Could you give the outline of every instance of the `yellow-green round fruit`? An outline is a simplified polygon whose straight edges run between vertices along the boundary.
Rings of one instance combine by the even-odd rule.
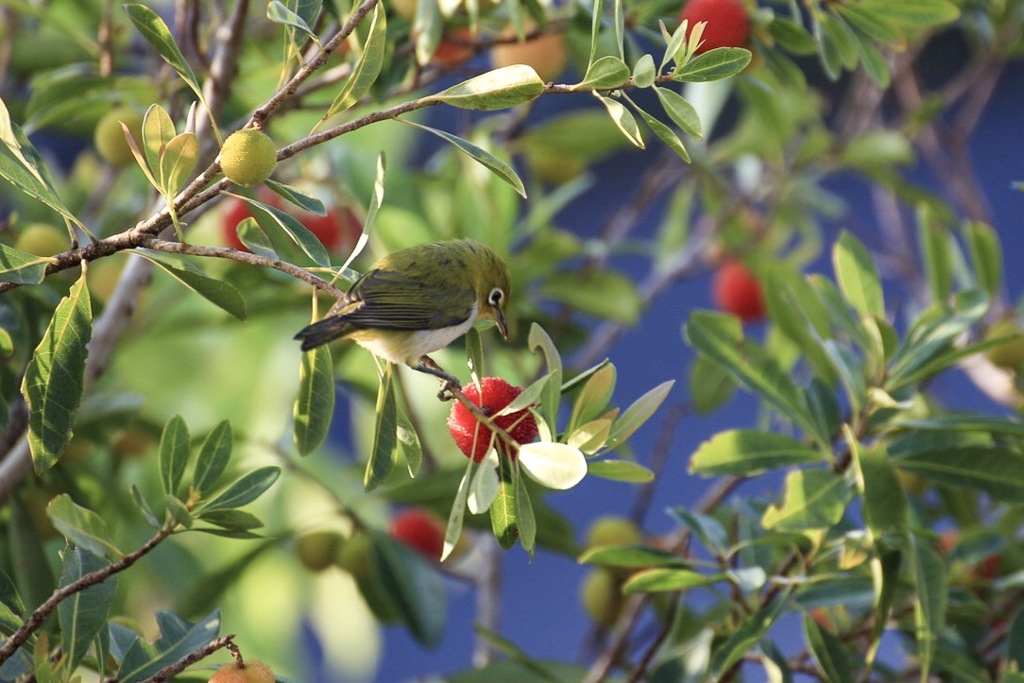
[[[610,515],[597,518],[591,525],[588,531],[586,542],[586,547],[613,545],[633,545],[641,543],[643,539],[642,533],[633,521],[623,517]]]
[[[994,339],[1015,334],[1022,335],[1016,338],[1008,340],[987,350],[986,355],[993,364],[1008,369],[1017,369],[1024,365],[1024,336],[1021,329],[1013,319],[1004,319],[993,324],[989,329],[986,335],[986,339]]]
[[[567,59],[567,51],[564,38],[561,33],[546,33],[525,42],[505,42],[495,45],[491,52],[491,60],[496,69],[516,64],[524,64],[533,68],[544,83],[553,81],[563,73]],[[507,32],[506,36],[515,35]]]
[[[358,579],[371,577],[373,573],[373,563],[371,541],[368,534],[357,532],[349,538],[343,541],[337,550],[335,562],[339,567]]]
[[[141,132],[143,121],[143,116],[135,110],[126,108],[118,108],[106,113],[98,122],[94,132],[94,144],[100,156],[109,163],[116,166],[126,166],[134,161],[134,156],[125,138],[121,123],[127,125],[137,143],[141,144]]]
[[[397,15],[409,21],[414,20],[417,9],[417,0],[389,0],[385,5],[385,7],[392,9]]]
[[[276,152],[273,141],[260,130],[250,128],[236,131],[227,138],[221,150],[220,161],[222,170],[227,178],[238,185],[247,186],[257,185],[268,179],[276,166]]]
[[[70,241],[67,231],[46,223],[32,223],[24,228],[17,237],[14,247],[22,251],[40,256],[52,256],[65,251],[70,248]]]
[[[243,668],[239,668],[237,663],[226,664],[219,668],[209,680],[209,683],[274,683],[275,678],[273,673],[268,665],[258,660],[247,660]]]
[[[321,572],[334,564],[336,556],[343,541],[342,537],[335,531],[315,531],[302,534],[296,540],[295,552],[299,560],[305,568],[312,572]]]
[[[595,623],[607,627],[613,625],[621,609],[623,600],[619,579],[609,571],[598,568],[587,574],[581,586],[580,598],[586,612]]]

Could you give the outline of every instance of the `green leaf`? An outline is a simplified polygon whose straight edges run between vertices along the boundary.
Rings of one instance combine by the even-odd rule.
[[[520,543],[532,559],[535,551],[537,532],[537,522],[528,490],[526,486],[526,479],[522,476],[515,476],[514,480],[515,484],[516,526]],[[519,454],[521,463],[522,449]],[[554,486],[550,488],[560,488]]]
[[[988,293],[990,297],[994,297],[998,292],[1002,282],[1002,251],[998,235],[992,227],[986,224],[972,221],[967,223],[964,228],[974,273],[979,286]]]
[[[644,54],[635,64],[633,69],[632,76],[634,85],[639,88],[648,88],[653,86],[657,76],[657,72],[653,56],[649,54]]]
[[[696,354],[693,359],[689,375],[689,385],[691,402],[695,411],[701,414],[707,414],[716,410],[726,403],[734,394],[736,385],[728,371],[721,365],[711,360],[705,354]]]
[[[645,305],[634,281],[619,271],[603,268],[588,271],[584,273],[567,271],[553,273],[545,280],[541,290],[543,297],[564,303],[584,313],[632,326],[638,321]]]
[[[86,655],[99,631],[106,625],[106,619],[116,595],[117,579],[116,574],[69,597],[58,605],[58,617],[60,628],[62,653],[67,659],[67,671],[74,670]],[[67,586],[88,574],[108,566],[108,562],[78,547],[65,549],[60,586]]]
[[[787,435],[757,430],[729,430],[717,434],[699,446],[691,458],[689,472],[705,476],[726,475],[753,476],[775,468],[821,462],[827,459],[823,453]]]
[[[373,440],[364,475],[364,489],[369,491],[374,489],[387,479],[393,470],[397,445],[397,405],[393,380],[394,366],[388,362],[385,366],[379,387],[376,401]]]
[[[330,267],[330,256],[326,249],[316,236],[297,219],[282,210],[251,198],[238,195],[230,195],[245,201],[262,215],[270,218],[269,222],[261,221],[262,227],[284,232],[287,239],[297,246],[318,265],[324,267]]]
[[[60,301],[49,324],[26,369],[21,389],[29,411],[28,440],[36,474],[42,474],[55,464],[71,440],[74,422],[84,389],[84,374],[89,342],[92,334],[92,310],[84,268],[81,276],[72,286],[68,295]]]
[[[161,258],[150,252],[138,251],[137,253],[158,266],[180,283],[239,320],[245,320],[247,315],[245,302],[237,288],[225,281],[209,277],[194,267],[180,267],[173,265]]]
[[[851,25],[860,30],[874,41],[883,44],[894,43],[900,40],[901,34],[890,22],[887,13],[879,12],[865,11],[862,5],[852,4],[840,4],[832,7]]]
[[[816,53],[817,47],[813,37],[801,24],[783,16],[776,14],[768,25],[769,34],[786,50],[796,55],[806,56]]]
[[[1024,607],[1017,610],[1010,622],[1006,638],[1006,657],[1007,663],[1015,664],[1017,668],[1024,669]]]
[[[351,75],[321,121],[325,121],[340,112],[348,109],[358,103],[377,79],[381,71],[387,46],[386,29],[386,13],[381,4],[377,3],[374,7],[363,51]]]
[[[530,102],[538,97],[543,93],[545,85],[532,67],[522,64],[516,64],[487,72],[451,87],[429,98],[459,108],[472,110],[489,111],[509,108]]]
[[[691,82],[702,82],[722,80],[739,73],[750,63],[752,56],[751,52],[744,48],[722,47],[711,49],[695,57],[673,73],[672,77],[674,81]]]
[[[819,424],[806,404],[803,394],[795,384],[789,374],[783,371],[772,358],[762,356],[752,344],[744,340],[740,320],[728,314],[694,311],[685,327],[685,335],[690,344],[727,370],[737,382],[769,403],[821,444],[829,444],[831,440],[828,434],[822,432]]]
[[[216,610],[194,625],[167,611],[159,612],[155,615],[160,636],[152,646],[140,638],[135,640],[133,644],[125,654],[117,675],[118,683],[138,683],[152,677],[164,668],[179,661],[210,643],[218,635],[221,624],[220,611]]]
[[[900,550],[880,550],[877,556],[871,559],[871,564],[874,594],[875,599],[873,605],[875,611],[871,637],[872,641],[867,653],[867,661],[869,665],[873,662],[888,624],[890,611],[897,595],[900,581],[900,570],[903,554]]]
[[[263,182],[271,190],[292,204],[305,211],[321,216],[327,215],[327,211],[322,201],[317,197],[299,188],[270,179]]]
[[[9,113],[2,99],[0,99],[0,179],[5,180],[24,193],[36,199],[76,224],[81,225],[80,221],[69,211],[56,193],[55,186],[44,161],[19,126],[11,121]]]
[[[578,557],[578,562],[620,568],[681,567],[685,565],[677,554],[643,545],[600,545],[588,549]]]
[[[230,509],[228,510],[217,510],[205,512],[198,516],[199,520],[227,529],[241,531],[248,531],[254,529],[262,528],[264,525],[262,521],[254,515],[248,512],[236,509]]]
[[[587,460],[580,450],[567,444],[541,441],[522,445],[518,453],[518,463],[530,477],[547,488],[558,490],[566,490],[575,486],[587,475]]]
[[[820,469],[792,470],[787,475],[784,487],[784,497],[781,506],[771,505],[766,509],[761,522],[765,528],[780,531],[799,531],[832,527],[839,522],[851,497],[851,493],[848,483],[830,470]]]
[[[605,107],[612,120],[630,143],[639,148],[643,149],[645,146],[639,127],[634,117],[629,112],[621,102],[606,96],[600,94],[595,91],[593,94]]]
[[[317,36],[303,17],[288,7],[278,0],[273,0],[268,4],[267,11],[267,17],[270,21],[297,29],[310,38],[316,40]]]
[[[20,251],[10,246],[0,244],[0,282],[19,284],[38,284],[44,280],[46,268],[53,261],[52,257],[45,257]]]
[[[664,401],[674,385],[675,380],[668,380],[653,388],[640,397],[625,410],[614,423],[609,438],[609,447],[614,447],[622,444],[651,417]]]
[[[144,5],[138,4],[125,4],[124,8],[130,19],[143,36],[169,65],[173,68],[202,102],[203,94],[199,81],[175,42],[173,36],[165,23],[158,14]]]
[[[642,118],[651,130],[674,152],[686,163],[690,163],[691,159],[683,144],[675,133],[667,126],[640,108],[636,107]]]
[[[228,464],[233,448],[233,436],[230,424],[227,420],[221,420],[206,437],[201,447],[196,464],[193,485],[202,498],[207,497],[216,487]]]
[[[844,296],[849,304],[862,315],[869,315],[884,319],[885,313],[883,293],[876,267],[869,253],[862,243],[849,232],[843,231],[833,247],[833,264],[836,277]]]
[[[25,623],[21,616],[25,611],[25,606],[20,597],[15,586],[8,575],[0,571],[0,630],[6,633],[16,631]]]
[[[864,12],[884,16],[888,21],[911,28],[925,28],[953,22],[960,16],[960,12],[956,5],[948,0],[905,0],[895,3],[884,0],[865,0],[859,5]]]
[[[914,604],[914,616],[920,664],[920,682],[925,683],[930,679],[930,669],[935,656],[939,637],[945,627],[948,590],[948,578],[942,557],[931,545],[930,541],[915,534],[911,534],[910,538],[912,570],[917,598]]]
[[[681,95],[670,89],[657,87],[655,91],[665,112],[674,123],[685,133],[698,140],[703,140],[702,124],[696,110],[690,102]]]
[[[386,591],[400,611],[412,634],[417,641],[428,647],[436,646],[442,638],[446,619],[446,596],[441,576],[416,551],[385,534],[373,533],[372,548],[375,568]]]
[[[144,116],[142,130],[142,148],[148,167],[156,174],[161,167],[161,161],[165,148],[176,135],[175,125],[166,110],[158,104],[151,104]],[[158,173],[157,183],[162,192],[168,194],[163,186],[162,173]]]
[[[940,448],[918,452],[894,459],[893,463],[897,468],[916,473],[955,488],[964,488],[982,491],[1000,500],[1014,501],[1024,497],[1024,456],[1018,451],[1005,448],[968,444],[956,445],[952,444],[947,448]]]
[[[175,495],[179,490],[190,453],[190,435],[184,419],[179,415],[175,415],[166,423],[161,436],[159,448],[159,455],[160,475],[164,493],[168,495]]]
[[[630,68],[626,66],[626,62],[619,58],[609,54],[592,63],[584,76],[582,81],[572,86],[572,90],[610,90],[621,86],[630,79]]]
[[[609,438],[614,420],[609,417],[595,420],[582,425],[570,433],[565,442],[582,451],[585,455],[590,456],[595,454],[604,448]]]
[[[918,207],[918,238],[921,250],[924,269],[934,300],[939,301],[946,301],[952,289],[953,268],[950,237],[943,225],[936,220],[925,203]]]
[[[516,489],[513,480],[511,466],[507,458],[500,457],[498,470],[499,478],[499,486],[497,494],[489,508],[492,527],[496,540],[501,548],[508,549],[514,546],[519,535],[519,531],[517,523]]]
[[[257,499],[275,483],[280,474],[280,468],[273,466],[264,466],[243,475],[231,484],[215,498],[198,509],[195,514],[204,514],[210,511],[230,509],[241,507]]]
[[[48,503],[47,513],[55,528],[70,542],[100,557],[105,556],[109,553],[118,556],[122,554],[110,540],[106,525],[102,518],[93,511],[75,504],[68,494],[60,494]]]
[[[869,526],[878,538],[887,532],[905,528],[907,519],[907,504],[903,490],[894,470],[890,464],[886,447],[880,442],[866,448],[855,444],[852,449],[855,464],[858,468],[863,487],[863,498],[862,507]]]
[[[484,149],[464,139],[449,133],[404,119],[395,119],[401,122],[428,131],[453,145],[462,152],[484,166],[514,189],[521,197],[526,198],[526,192],[522,181],[511,166]]]
[[[406,462],[410,477],[415,477],[419,474],[423,458],[423,448],[415,428],[408,415],[408,406],[399,406],[398,415],[397,440],[399,451]]]
[[[704,575],[694,570],[679,568],[654,568],[633,573],[623,586],[623,594],[630,595],[640,593],[673,592],[704,586],[723,580],[724,575]]]
[[[173,195],[184,186],[185,182],[195,169],[199,158],[199,144],[198,139],[194,133],[183,133],[174,137],[163,150],[160,156],[159,173],[163,190],[165,195]]]
[[[752,650],[774,624],[781,614],[787,601],[783,599],[777,599],[742,621],[740,627],[732,633],[713,650],[710,666],[711,677],[718,680],[738,662],[745,655]]]
[[[595,370],[586,381],[576,398],[566,431],[571,433],[579,426],[589,422],[601,416],[607,409],[613,395],[617,377],[615,365],[609,363],[605,363]]]
[[[640,464],[632,461],[607,459],[588,463],[588,473],[593,476],[615,481],[643,484],[653,481],[655,477],[654,472]]]
[[[821,628],[809,614],[804,613],[803,624],[805,638],[814,657],[825,675],[825,679],[831,683],[853,683],[854,679],[850,668],[849,655],[843,645],[842,641],[832,634]]]
[[[293,411],[293,431],[296,447],[300,455],[306,455],[317,449],[327,437],[333,416],[335,403],[335,394],[333,364],[330,350],[326,344],[302,354],[300,365],[299,388]]]

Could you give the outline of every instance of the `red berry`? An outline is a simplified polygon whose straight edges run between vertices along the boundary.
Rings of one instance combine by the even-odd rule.
[[[237,235],[236,227],[243,220],[253,216],[248,204],[240,199],[233,198],[229,198],[225,203],[225,210],[222,216],[222,235],[224,242],[227,246],[240,251],[248,251]]]
[[[304,212],[298,217],[306,228],[315,235],[328,251],[338,252],[352,248],[362,231],[362,227],[358,219],[352,211],[345,207],[332,207],[325,216]]]
[[[468,409],[459,402],[454,402],[448,420],[449,430],[459,449],[468,457],[472,457],[474,461],[480,462],[491,446],[492,432],[487,426],[480,424]],[[519,395],[524,389],[509,384],[501,378],[486,377],[481,380],[481,391],[473,383],[463,390],[467,398],[489,415],[496,415]],[[514,440],[521,444],[532,442],[538,435],[536,420],[527,408],[513,413],[494,418],[495,424],[507,431]],[[516,453],[501,439],[494,437],[494,445],[503,453],[514,460]]]
[[[473,46],[476,38],[468,27],[457,27],[446,34],[438,45],[432,58],[434,62],[448,66],[456,66],[470,59],[474,54],[475,50]]]
[[[760,284],[754,276],[740,261],[732,260],[724,262],[715,274],[712,287],[712,295],[717,308],[735,315],[744,321],[751,322],[759,320],[764,317],[765,307]]]
[[[443,549],[445,532],[444,528],[439,520],[433,515],[421,509],[410,508],[399,511],[393,518],[391,522],[390,533],[396,539],[416,550],[429,559],[434,560],[439,560]]]
[[[744,6],[739,0],[691,0],[681,9],[680,20],[689,20],[689,32],[696,22],[707,21],[702,36],[702,42],[695,54],[701,54],[712,49],[722,47],[743,47],[747,43],[749,35],[749,19]]]

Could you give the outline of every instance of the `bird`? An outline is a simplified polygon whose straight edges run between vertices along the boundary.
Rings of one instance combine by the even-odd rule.
[[[377,260],[367,272],[357,279],[324,319],[310,324],[295,335],[305,352],[337,339],[349,339],[386,361],[407,366],[438,378],[442,383],[439,398],[451,387],[460,388],[459,380],[446,372],[427,355],[463,336],[479,319],[493,320],[502,338],[508,340],[506,314],[511,288],[509,270],[500,256],[487,245],[473,239],[452,239],[417,245],[391,253]]]

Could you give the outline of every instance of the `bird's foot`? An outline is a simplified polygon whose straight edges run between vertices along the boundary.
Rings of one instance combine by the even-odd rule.
[[[461,382],[455,377],[446,372],[428,356],[424,355],[419,360],[418,365],[414,366],[414,369],[434,376],[441,382],[441,388],[438,393],[437,396],[440,401],[451,401],[454,397],[453,390],[461,390]]]

